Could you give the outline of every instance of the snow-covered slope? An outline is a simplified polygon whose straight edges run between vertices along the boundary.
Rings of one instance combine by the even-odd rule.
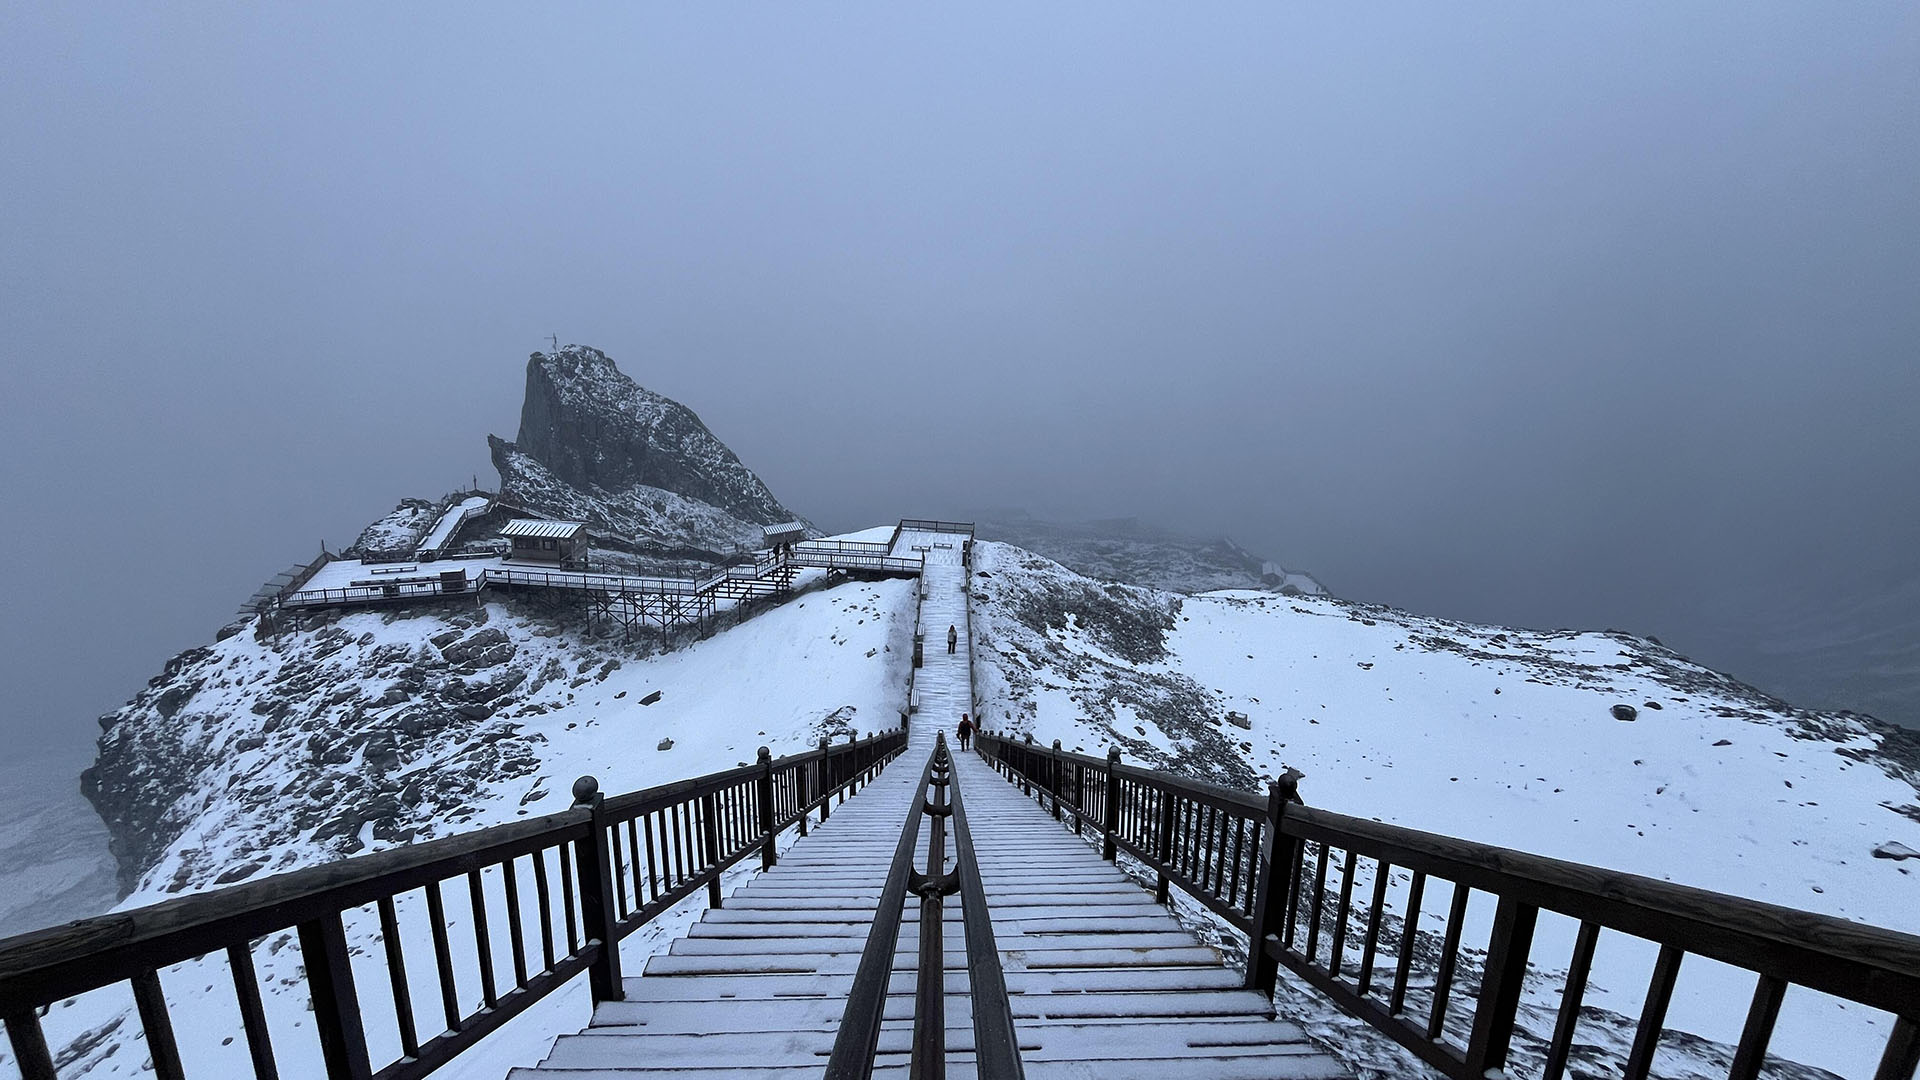
[[[121,906],[139,906],[224,883],[562,809],[574,778],[592,773],[610,794],[749,763],[763,744],[779,756],[815,746],[819,738],[894,727],[904,702],[914,589],[908,580],[809,589],[713,636],[661,654],[588,635],[565,614],[520,603],[320,616],[270,642],[246,632],[182,655],[141,697],[109,717],[100,764],[90,774],[91,795],[119,836],[123,876],[134,889]],[[235,1046],[224,974],[217,957],[164,973],[189,1068],[211,1077],[245,1073],[244,1041]],[[74,1076],[140,1077],[146,1057],[127,1041],[134,1029],[124,994],[103,991],[54,1010],[46,1022],[51,1040]],[[278,936],[258,953],[275,1031],[297,1030],[304,1021],[306,989],[292,974],[299,953]],[[294,1040],[283,1050],[282,1076],[321,1076],[314,1056]],[[348,920],[356,949],[372,956],[379,948],[371,916]],[[414,941],[425,940],[424,915],[403,903]],[[422,982],[416,999],[436,1001],[437,989]],[[663,696],[651,706],[637,703],[654,690]]]
[[[1893,842],[1920,849],[1920,796],[1914,743],[1903,732],[1856,716],[1799,711],[1648,641],[1616,633],[1544,633],[1464,624],[1323,598],[1230,592],[1186,598],[1089,580],[1016,548],[984,543],[977,552],[975,638],[986,722],[1097,755],[1116,743],[1129,758],[1250,789],[1288,764],[1304,771],[1303,797],[1328,809],[1920,933],[1920,861],[1875,858],[1874,849]],[[1885,1039],[1884,1020],[1798,992],[1789,998],[1775,1053],[1854,1075]],[[1669,1026],[1728,1044],[1737,1037],[1752,986],[1748,978],[1699,960],[1685,970]],[[1652,952],[1611,937],[1603,944],[1588,1002],[1625,1019],[1629,1039]],[[1566,955],[1572,928],[1543,921],[1537,963]],[[1597,1019],[1581,1028],[1601,1060],[1623,1033]],[[1553,999],[1540,997],[1528,1022],[1551,1033]],[[1228,710],[1247,715],[1250,731],[1223,722]],[[1616,719],[1614,705],[1632,706],[1632,720]]]

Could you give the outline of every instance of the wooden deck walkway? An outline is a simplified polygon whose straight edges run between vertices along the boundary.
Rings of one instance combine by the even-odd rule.
[[[600,1004],[587,1031],[560,1039],[537,1068],[514,1070],[510,1080],[604,1080],[652,1075],[721,1080],[759,1076],[822,1076],[902,824],[938,730],[951,731],[972,699],[961,537],[929,533],[902,536],[900,547],[925,547],[921,623],[926,636],[925,664],[916,674],[910,747],[878,779],[790,849],[777,867],[754,878],[625,984],[626,1001]],[[956,774],[975,845],[1027,1076],[1040,1080],[1179,1078],[1289,1080],[1350,1075],[1296,1026],[1272,1019],[1268,1004],[1144,891],[972,754],[956,753]],[[918,903],[908,901],[897,951],[874,1075],[906,1075],[914,1003]],[[947,1075],[957,1079],[976,1075],[961,897],[945,904]],[[955,653],[946,652],[947,626],[960,637]]]

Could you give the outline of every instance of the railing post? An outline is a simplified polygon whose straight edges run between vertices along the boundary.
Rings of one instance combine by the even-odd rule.
[[[821,757],[818,767],[821,775],[820,802],[820,811],[823,823],[829,817],[832,791],[837,787],[832,767],[828,736],[822,735],[819,741],[819,749]]]
[[[1175,796],[1169,787],[1161,790],[1161,803],[1157,826],[1157,844],[1155,848],[1160,866],[1156,867],[1156,902],[1165,905],[1169,903],[1169,881],[1167,870],[1172,858]]]
[[[797,807],[799,811],[798,830],[800,837],[808,836],[811,815],[810,804],[812,798],[814,781],[814,773],[810,763],[803,761],[797,765],[793,771]]]
[[[758,750],[758,763],[761,769],[757,782],[762,836],[761,857],[763,869],[771,869],[777,864],[773,781],[770,748],[762,745]]]
[[[601,946],[601,956],[589,969],[591,995],[594,1002],[624,998],[612,886],[610,853],[607,844],[607,825],[603,808],[604,796],[595,777],[586,774],[573,784],[574,808],[589,810],[588,835],[575,843],[575,867],[579,881],[583,930],[589,940],[597,939]]]
[[[1117,770],[1121,755],[1118,746],[1110,746],[1107,755],[1107,765],[1105,773],[1105,791],[1103,803],[1103,831],[1102,858],[1107,861],[1115,861],[1117,852],[1116,837],[1119,826],[1120,802],[1120,783]]]
[[[702,798],[702,841],[704,860],[708,869],[716,868],[721,858],[721,852],[718,831],[719,810],[717,793],[711,791]],[[716,872],[708,884],[708,895],[709,907],[717,909],[722,906],[722,893],[719,873]]]
[[[1049,786],[1052,798],[1052,816],[1058,821],[1062,815],[1060,805],[1060,764],[1061,742],[1058,738],[1052,741],[1052,753],[1050,761]]]
[[[1021,786],[1023,795],[1032,795],[1031,774],[1033,770],[1032,733],[1029,731],[1024,734],[1024,739],[1020,749],[1020,771],[1022,779]]]
[[[1298,863],[1294,841],[1283,836],[1281,827],[1287,803],[1298,801],[1297,786],[1300,774],[1289,768],[1281,777],[1270,783],[1263,847],[1264,860],[1260,866],[1253,905],[1246,987],[1271,995],[1276,982],[1278,961],[1268,953],[1269,943],[1276,949],[1281,945],[1277,930],[1284,925],[1290,872],[1286,869]]]

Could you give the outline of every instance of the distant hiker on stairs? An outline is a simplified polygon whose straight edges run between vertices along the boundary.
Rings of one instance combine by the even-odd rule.
[[[971,736],[975,727],[968,715],[963,713],[960,721],[956,729],[956,733],[960,749],[964,751],[969,749]]]
[[[956,652],[958,636],[956,627],[950,624],[947,634],[947,645],[948,653],[952,654]]]

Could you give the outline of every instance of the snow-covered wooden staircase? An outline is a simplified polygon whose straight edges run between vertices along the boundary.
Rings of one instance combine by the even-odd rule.
[[[759,875],[623,984],[627,1000],[599,1004],[586,1031],[561,1037],[538,1068],[514,1070],[513,1080],[596,1080],[653,1075],[719,1079],[756,1076],[817,1077],[824,1073],[906,813],[939,731],[951,731],[972,703],[963,535],[906,532],[898,544],[926,554],[921,615],[926,651],[914,685],[909,749],[868,786]],[[1138,886],[972,754],[956,753],[955,779],[963,796],[1026,1075],[1035,1078],[1318,1078],[1350,1075],[1294,1025],[1273,1019],[1268,1003]],[[945,906],[946,1077],[976,1076],[962,907],[957,895]],[[906,903],[874,1075],[906,1075],[914,1002],[918,902]],[[957,634],[957,649],[947,652],[947,627]]]

